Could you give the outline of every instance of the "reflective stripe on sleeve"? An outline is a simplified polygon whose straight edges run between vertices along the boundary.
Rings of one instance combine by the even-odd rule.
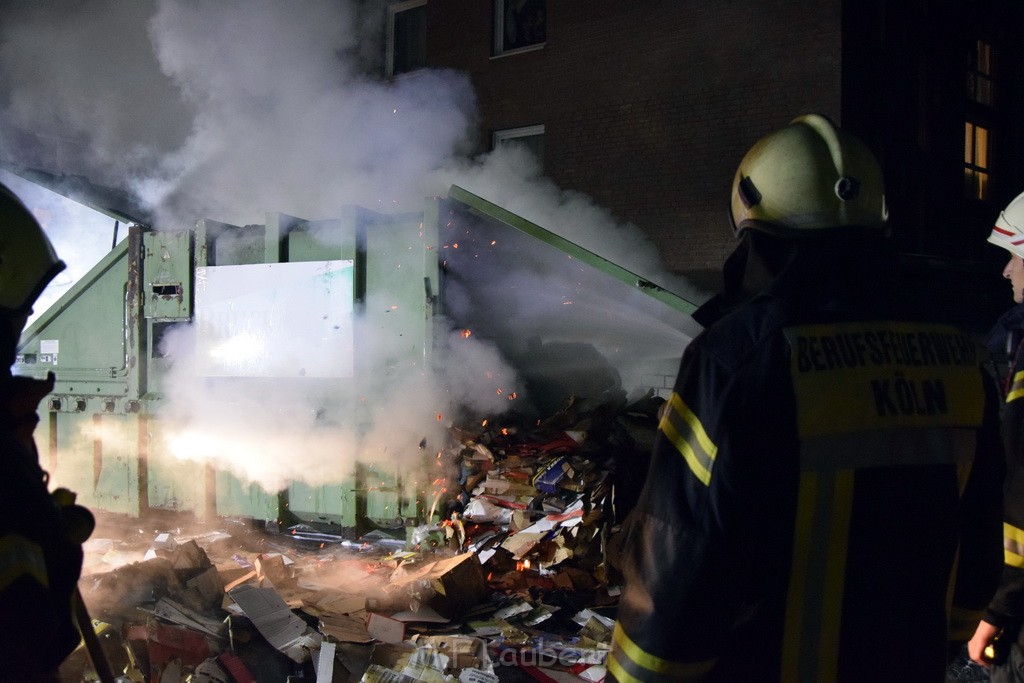
[[[26,575],[30,576],[43,586],[48,586],[48,575],[43,552],[41,547],[22,536],[14,534],[8,534],[0,538],[0,590],[4,590],[11,584],[20,578]]]
[[[704,485],[709,485],[713,466],[717,452],[717,447],[711,440],[697,417],[677,393],[673,393],[668,402],[668,407],[658,426],[660,430],[683,457],[691,471]]]
[[[667,660],[648,653],[631,640],[619,623],[616,623],[613,634],[613,649],[606,662],[608,670],[622,683],[633,683],[668,678],[681,681],[694,680],[707,674],[714,666],[717,660],[710,660],[690,663]]]
[[[1004,564],[1017,568],[1024,568],[1024,530],[1004,522],[1003,525],[1004,559]]]
[[[1024,395],[1024,371],[1019,371],[1014,375],[1012,384],[1005,400],[1007,403],[1020,398]]]

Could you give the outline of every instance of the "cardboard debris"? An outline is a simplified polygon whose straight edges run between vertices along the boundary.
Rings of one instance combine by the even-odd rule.
[[[492,667],[487,651],[485,641],[480,638],[460,635],[437,635],[420,638],[415,641],[418,646],[436,650],[448,658],[447,673],[457,672],[467,668],[478,669],[488,669]]]
[[[331,683],[334,679],[334,667],[336,652],[336,647],[334,643],[328,642],[324,642],[321,646],[317,657],[314,659],[316,676],[319,683]]]
[[[474,553],[466,553],[454,557],[424,564],[410,563],[399,566],[392,576],[389,588],[394,591],[405,591],[417,600],[430,606],[443,617],[452,618],[468,611],[486,598],[488,593],[480,563]]]
[[[220,638],[226,627],[223,621],[203,615],[194,611],[170,598],[161,598],[153,608],[152,614],[164,620],[187,628],[193,631]]]
[[[376,636],[371,635],[367,627],[367,619],[349,615],[325,615],[320,618],[318,628],[323,635],[337,642],[366,643],[372,642]]]
[[[150,534],[141,549],[122,542],[94,543],[93,566],[107,573],[83,578],[83,592],[93,614],[117,616],[111,639],[122,639],[126,674],[132,682],[246,683],[256,680],[241,658],[256,649],[278,667],[274,680],[335,681],[459,681],[463,683],[496,683],[502,667],[513,665],[536,680],[602,683],[619,589],[605,562],[605,547],[615,521],[609,456],[629,449],[595,447],[594,435],[606,433],[590,421],[562,417],[562,432],[550,422],[450,430],[454,441],[437,457],[450,478],[433,482],[450,493],[438,499],[433,519],[405,520],[405,527],[338,536],[311,522],[249,537],[250,523],[234,528],[247,542],[217,530],[190,537],[179,530]],[[144,556],[150,559],[110,569],[101,561]],[[541,652],[564,655],[558,662],[538,661]],[[263,677],[268,660],[261,658],[257,673]]]
[[[274,587],[280,590],[296,586],[297,581],[292,569],[293,561],[280,554],[261,554],[256,559],[254,564],[258,579],[261,585]]]
[[[201,634],[183,627],[161,623],[155,620],[150,620],[147,625],[147,650],[149,665],[149,673],[151,680],[160,680],[166,670],[180,670],[180,666],[196,667],[211,656],[211,650],[205,636]]]
[[[294,614],[276,591],[271,588],[259,588],[248,584],[244,584],[233,589],[228,593],[270,645],[294,661],[301,663],[309,658],[312,651],[318,648],[323,637],[309,628],[304,621]]]
[[[371,613],[368,617],[366,624],[366,631],[372,638],[385,643],[397,644],[405,640],[405,623],[401,621],[379,614]]]

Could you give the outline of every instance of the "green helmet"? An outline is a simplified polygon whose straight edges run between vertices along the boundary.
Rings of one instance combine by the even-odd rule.
[[[29,313],[33,304],[45,287],[66,266],[57,257],[49,240],[34,217],[16,196],[6,187],[0,184],[0,312],[10,315],[23,315]]]
[[[888,219],[881,168],[871,151],[859,140],[837,127],[825,116],[811,114],[796,118],[787,126],[759,140],[745,155],[738,168],[732,186],[731,217],[737,236],[747,229],[755,229],[781,236],[800,237],[820,234],[824,231],[858,228],[884,232]]]

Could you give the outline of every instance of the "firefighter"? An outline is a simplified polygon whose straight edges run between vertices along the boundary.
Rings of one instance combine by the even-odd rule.
[[[969,637],[999,577],[1002,459],[999,455],[997,400],[983,376],[979,345],[956,326],[922,320],[921,307],[895,282],[894,259],[885,257],[888,218],[880,166],[864,144],[821,115],[804,115],[757,142],[742,159],[732,185],[731,218],[739,243],[724,265],[724,292],[694,314],[705,330],[687,346],[653,449],[650,471],[638,504],[624,523],[616,563],[625,581],[607,669],[620,682],[667,680],[750,681],[944,681],[947,663]]]
[[[991,352],[1005,354],[1007,365],[1003,372],[997,372],[1003,394],[1002,431],[1007,460],[1007,477],[1004,489],[1005,507],[1003,528],[1004,564],[1000,585],[968,645],[968,653],[973,661],[992,668],[991,681],[1024,681],[1024,634],[1021,627],[1024,622],[1024,399],[1024,351],[1021,344],[1024,339],[1024,194],[1020,194],[1000,213],[987,241],[1007,250],[1010,255],[1002,274],[1010,282],[1015,305],[1001,317],[989,335],[988,345]]]
[[[56,256],[50,242],[31,214],[9,189],[0,185],[0,377],[0,454],[5,472],[0,479],[0,668],[0,681],[56,681],[58,666],[81,641],[72,606],[78,599],[77,586],[83,559],[82,544],[94,527],[92,516],[86,509],[73,504],[73,495],[63,489],[50,493],[47,474],[40,466],[33,438],[39,401],[55,386],[52,372],[45,381],[11,375],[17,344],[33,305],[41,290],[66,266]]]

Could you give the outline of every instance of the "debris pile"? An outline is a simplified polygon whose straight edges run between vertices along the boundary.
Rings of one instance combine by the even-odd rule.
[[[451,428],[451,444],[436,456],[443,474],[428,522],[408,520],[402,529],[374,528],[358,533],[300,523],[269,534],[252,520],[218,519],[215,527],[142,529],[138,519],[111,519],[120,529],[109,535],[102,525],[87,544],[87,564],[79,586],[111,669],[120,682],[213,683],[328,681],[387,683],[417,681],[602,681],[618,597],[618,579],[605,562],[607,542],[623,514],[618,471],[646,469],[645,449],[630,418],[652,431],[658,401],[648,402],[649,409],[605,413],[575,404],[544,423],[481,423],[478,429]],[[99,681],[83,646],[62,666],[62,681]]]

